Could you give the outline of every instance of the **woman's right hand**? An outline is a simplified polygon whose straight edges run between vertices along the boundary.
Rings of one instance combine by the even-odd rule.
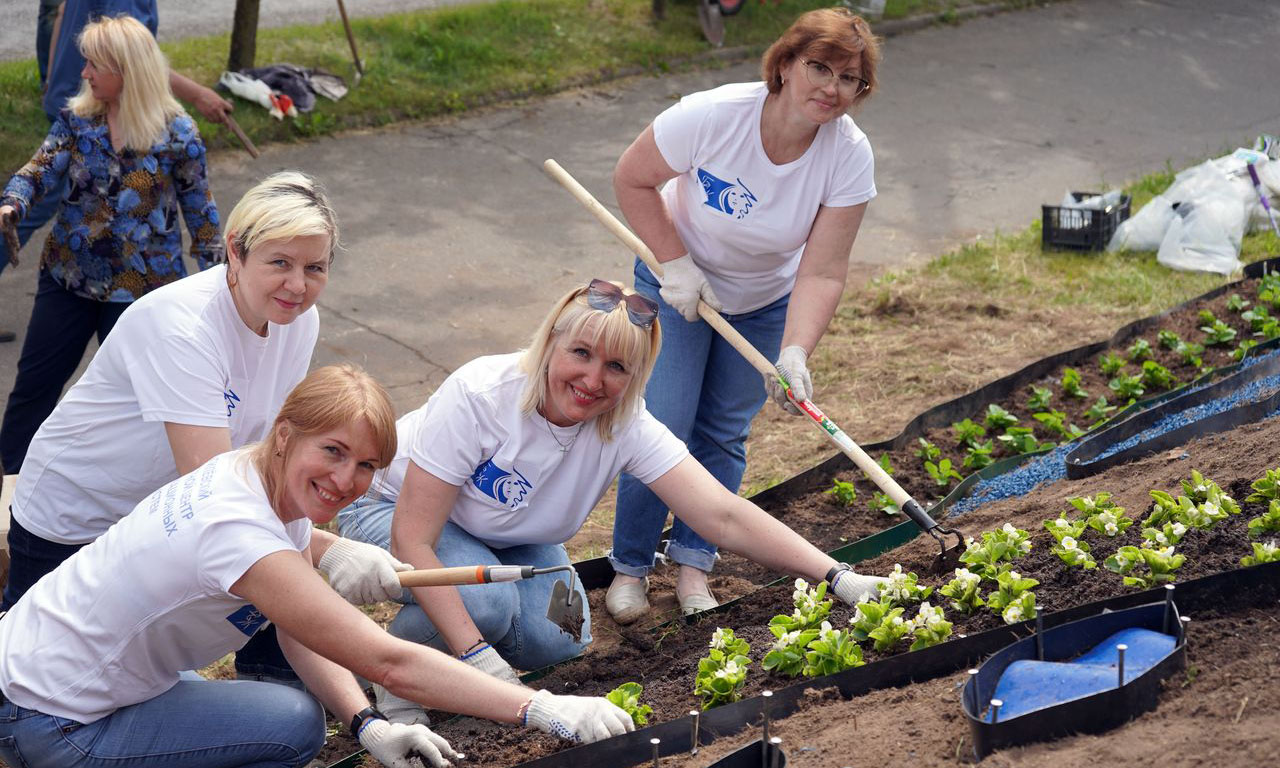
[[[630,715],[604,698],[563,695],[554,695],[544,689],[537,692],[530,701],[525,716],[525,725],[576,743],[590,743],[635,730],[634,723]]]
[[[690,323],[698,320],[698,300],[704,301],[716,311],[722,310],[722,305],[713,291],[701,269],[695,264],[691,254],[687,254],[662,264],[663,274],[659,279],[660,287],[660,297],[676,310]]]
[[[16,225],[16,210],[14,206],[10,205],[4,205],[0,207],[0,227],[7,228]]]

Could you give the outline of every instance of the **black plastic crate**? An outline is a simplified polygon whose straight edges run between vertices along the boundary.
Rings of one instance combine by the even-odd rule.
[[[1122,195],[1119,203],[1103,209],[1074,208],[1052,205],[1042,205],[1042,248],[1064,248],[1082,250],[1101,250],[1107,245],[1120,222],[1129,219],[1131,199],[1129,195]],[[1073,199],[1079,201],[1100,194],[1091,192],[1071,192]]]

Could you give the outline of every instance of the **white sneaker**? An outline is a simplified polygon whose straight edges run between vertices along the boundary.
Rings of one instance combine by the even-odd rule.
[[[418,704],[395,695],[379,684],[373,684],[373,689],[375,694],[376,708],[384,714],[390,722],[408,725],[420,724],[426,726],[430,726],[430,720],[424,708]]]

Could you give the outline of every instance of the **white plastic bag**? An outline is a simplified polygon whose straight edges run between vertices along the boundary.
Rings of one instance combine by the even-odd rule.
[[[1247,219],[1246,206],[1229,183],[1202,189],[1194,202],[1181,202],[1177,210],[1178,216],[1171,222],[1160,247],[1157,257],[1158,262],[1172,268],[1190,271],[1206,271],[1229,276],[1243,267],[1238,257]]]
[[[1161,246],[1165,234],[1176,214],[1169,200],[1163,195],[1158,195],[1127,220],[1120,223],[1106,247],[1107,251],[1129,250],[1134,251],[1155,250]]]

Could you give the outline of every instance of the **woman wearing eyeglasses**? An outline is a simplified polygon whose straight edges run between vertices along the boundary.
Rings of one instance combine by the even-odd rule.
[[[647,486],[705,536],[770,568],[816,579],[831,577],[836,595],[852,603],[881,580],[856,574],[832,560],[750,502],[726,490],[689,453],[683,444],[645,410],[642,394],[662,342],[656,303],[610,282],[595,280],[562,296],[534,334],[526,351],[474,359],[449,377],[423,407],[398,420],[399,451],[390,466],[376,475],[368,493],[337,516],[342,535],[389,548],[396,558],[420,568],[500,564],[544,567],[569,564],[563,543],[574,535],[619,473],[625,470]],[[529,671],[576,655],[591,642],[589,611],[581,639],[571,637],[545,617],[557,576],[547,575],[513,583],[466,587],[416,588],[388,629],[392,635],[441,649],[494,676],[514,681],[513,667]],[[421,708],[375,686],[380,710],[395,722],[424,722]]]
[[[744,473],[749,423],[766,401],[766,391],[788,411],[799,413],[776,381],[761,381],[752,366],[696,314],[700,299],[718,311],[756,347],[785,370],[796,399],[807,399],[812,389],[806,361],[830,322],[844,288],[850,252],[868,202],[875,194],[872,151],[865,135],[845,113],[875,91],[879,44],[864,20],[840,7],[806,12],[764,53],[761,82],[733,84],[687,96],[658,116],[620,157],[613,179],[617,200],[630,225],[663,264],[661,281],[636,260],[635,290],[660,302],[666,344],[645,392],[648,410],[689,446],[690,453],[727,489],[736,493]],[[616,574],[605,605],[618,623],[631,623],[648,611],[647,581],[669,506],[640,479],[625,473],[620,481],[611,558]],[[717,605],[706,584],[717,550],[677,513],[666,552],[680,566],[676,594],[686,615]]]

